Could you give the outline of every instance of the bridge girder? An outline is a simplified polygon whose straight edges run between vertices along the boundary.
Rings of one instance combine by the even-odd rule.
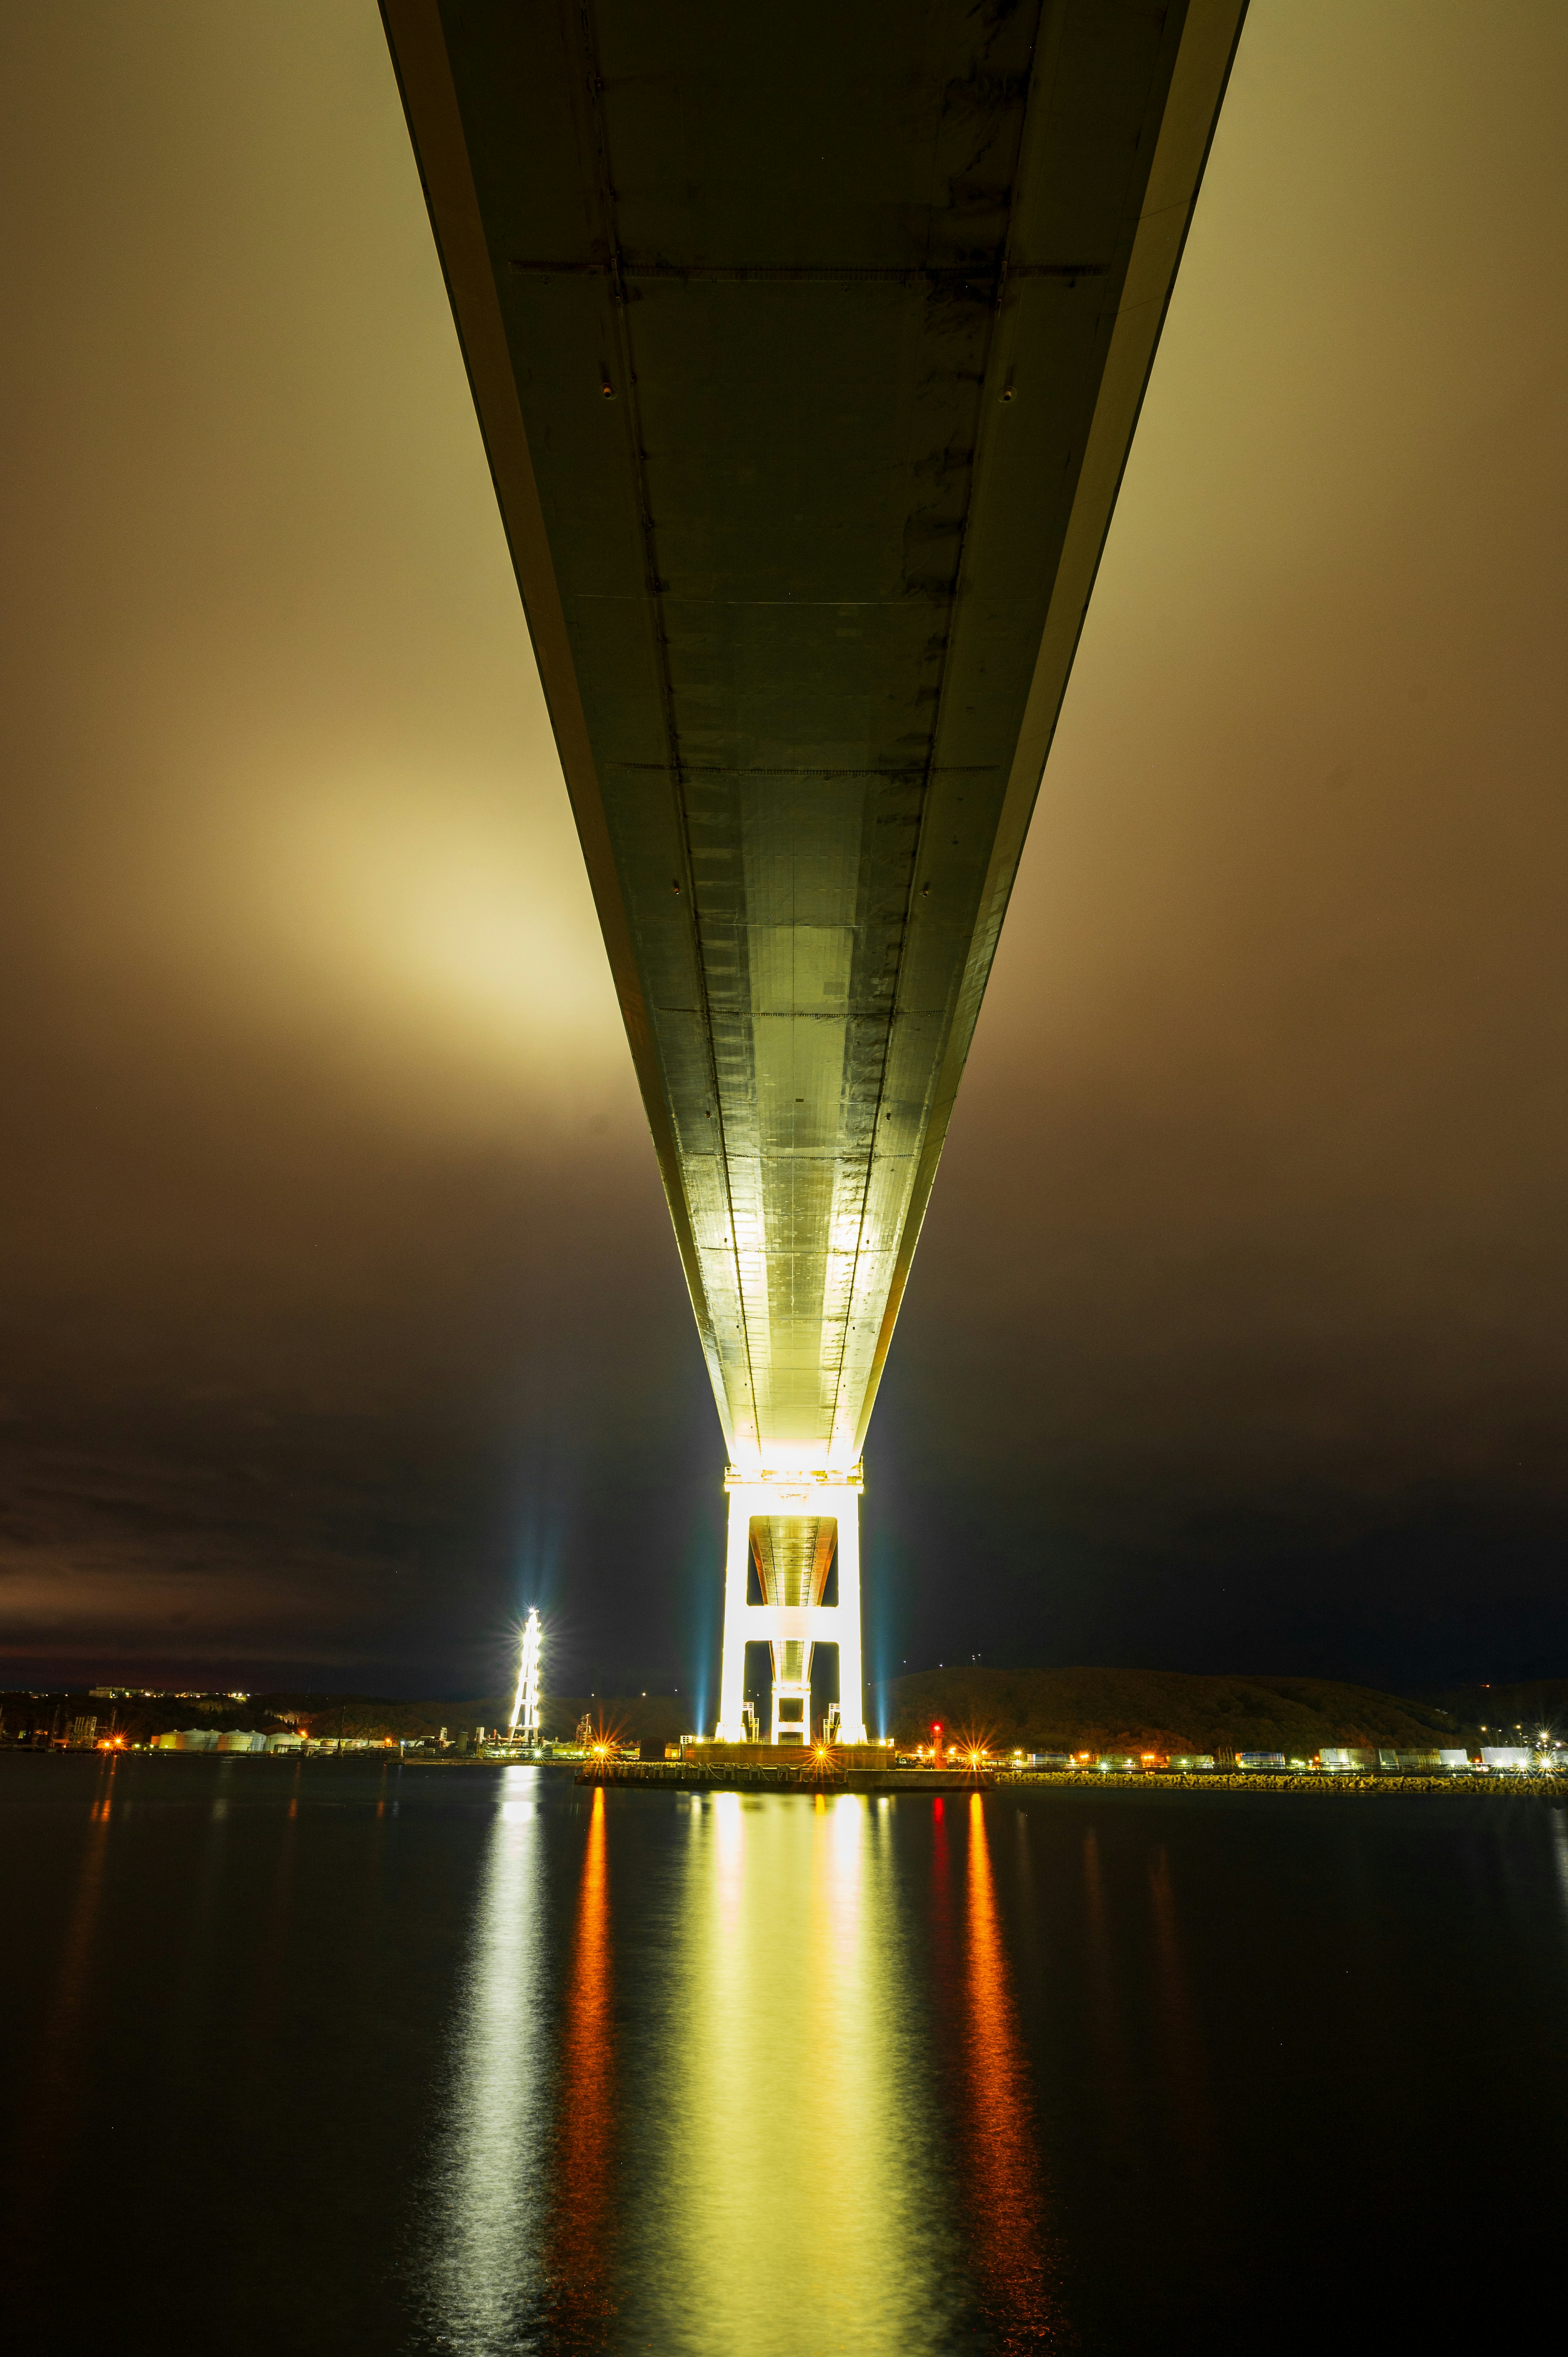
[[[1238,39],[1245,0],[1028,0],[1014,9],[950,0],[808,0],[774,11],[692,0],[383,0],[383,13],[526,612],[731,1459],[744,1476],[852,1471],[859,1456]]]

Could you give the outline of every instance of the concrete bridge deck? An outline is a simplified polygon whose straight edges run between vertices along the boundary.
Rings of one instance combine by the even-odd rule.
[[[773,9],[667,0],[381,0],[384,18],[492,474],[732,1469],[719,1731],[740,1737],[747,1642],[772,1647],[772,1731],[811,1727],[812,1649],[837,1646],[842,1732],[863,1733],[858,1534],[862,1448],[1179,264],[1246,0],[804,1]]]
[[[733,8],[711,0],[383,0],[383,13],[493,475],[731,1461],[754,1480],[773,1469],[851,1471],[859,1455],[1201,178],[1245,0],[1039,0],[981,10],[963,0],[802,0],[788,10]]]

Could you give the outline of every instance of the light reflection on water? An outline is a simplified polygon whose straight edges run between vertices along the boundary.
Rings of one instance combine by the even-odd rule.
[[[475,2356],[532,2344],[523,2335],[542,2289],[540,2141],[544,2131],[547,2023],[544,2008],[543,1830],[531,1802],[535,1770],[506,1770],[490,1834],[455,2042],[455,2063],[442,2122],[435,2198],[438,2242],[432,2266],[431,2302],[446,2345]]]
[[[911,2002],[900,1898],[875,1815],[862,1798],[843,1796],[811,1803],[726,1794],[692,1813],[683,1865],[692,1943],[671,2008],[665,2133],[639,2231],[639,2260],[627,2317],[628,2344],[679,2352],[910,2352],[940,2346],[951,2300],[945,2275],[947,2229],[930,2196],[939,2126],[928,2093],[923,2026]]]
[[[967,1895],[967,2018],[964,2045],[970,2094],[968,2195],[972,2216],[971,2239],[981,2308],[996,2331],[998,2348],[1008,2350],[1045,2346],[1052,2336],[1044,2238],[1045,2187],[1027,2104],[1027,2072],[994,1890],[983,1803],[978,1792],[969,1801]]]
[[[931,1885],[900,1871],[893,1813],[861,1797],[695,1796],[663,1813],[659,1840],[600,1791],[569,1816],[519,1812],[511,1790],[532,1771],[511,1770],[490,1835],[443,2137],[438,2249],[427,2305],[440,2344],[467,2352],[653,2348],[672,2357],[799,2357],[820,2350],[854,2357],[1050,2345],[1044,2180],[1034,2140],[1025,2057],[980,1797],[935,1817]],[[550,1835],[567,1846],[553,1903],[542,1860]],[[618,2053],[618,2019],[631,2017],[635,2052]],[[934,1936],[948,1969],[925,1970]]]
[[[1063,2347],[1098,2357],[1146,2349],[1323,2351],[1343,2329],[1345,2284],[1356,2285],[1358,2341],[1455,2340],[1465,2277],[1549,2313],[1568,2169],[1542,2123],[1568,2107],[1568,1813],[1521,1795],[1340,1800],[1036,1792],[875,1801],[588,1792],[549,1772],[135,1760],[0,1756],[0,1847],[11,1940],[0,1944],[0,2081],[7,2089],[5,2347],[49,2346],[66,2298],[78,2336],[110,2344],[151,2319],[197,2344],[211,2314],[238,2316],[245,2346],[309,2344],[413,2357],[650,2352],[693,2357],[975,2357]],[[1370,2123],[1396,2122],[1409,2150],[1467,2153],[1455,2124],[1477,2123],[1529,2168],[1467,2168],[1457,2205],[1423,2173],[1359,2169]],[[1450,2265],[1390,2268],[1388,2252],[1433,2249]]]
[[[553,2201],[546,2266],[551,2308],[548,2344],[553,2350],[602,2347],[614,2311],[611,2288],[612,2179],[616,2130],[613,1991],[607,1859],[606,1795],[602,1788],[593,1792],[567,1975],[552,2183]]]

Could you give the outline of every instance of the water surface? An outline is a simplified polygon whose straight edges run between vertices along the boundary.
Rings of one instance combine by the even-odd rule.
[[[1568,2115],[1568,1811],[1529,1800],[1028,1791],[883,1798],[585,1792],[559,1770],[210,1759],[0,1758],[7,2265],[0,2301],[13,2346],[156,2329],[170,2346],[453,2352],[652,2351],[682,2357],[927,2357],[968,2351],[1325,2348],[1515,2318],[1556,2287]]]

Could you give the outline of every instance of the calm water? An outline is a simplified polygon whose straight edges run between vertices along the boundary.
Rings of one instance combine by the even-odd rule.
[[[1373,2327],[1441,2349],[1473,2317],[1512,2330],[1540,2291],[1558,2302],[1568,2121],[1568,1811],[1521,1801],[1036,1793],[883,1800],[585,1793],[554,1770],[12,1756],[0,1760],[7,2262],[0,2298],[9,2347],[154,2330],[169,2348],[339,2352],[654,2351],[703,2357],[909,2357],[956,2351],[1356,2349]]]

